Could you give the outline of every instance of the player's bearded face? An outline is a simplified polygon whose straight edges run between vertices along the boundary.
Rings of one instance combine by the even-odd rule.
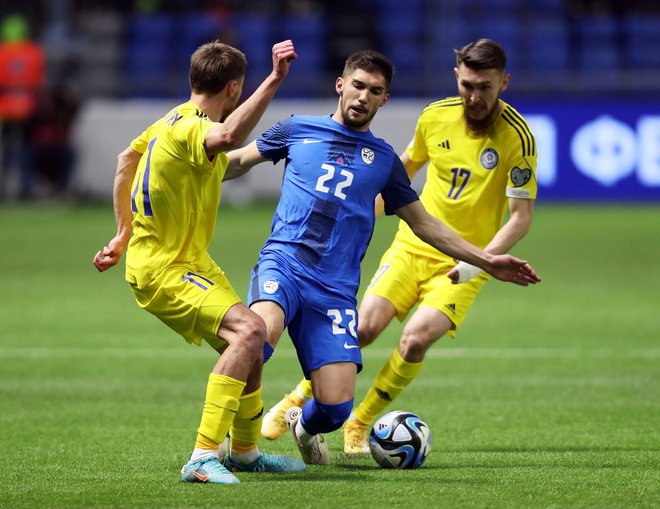
[[[464,117],[469,128],[474,131],[483,131],[493,124],[499,113],[501,106],[499,102],[500,94],[508,87],[509,76],[502,71],[495,69],[474,70],[462,65],[455,70],[458,85],[458,89],[464,105]]]
[[[358,69],[349,75],[338,79],[337,87],[340,97],[339,108],[343,124],[349,128],[366,130],[380,107],[387,101],[388,96],[384,78],[379,74],[374,74]]]

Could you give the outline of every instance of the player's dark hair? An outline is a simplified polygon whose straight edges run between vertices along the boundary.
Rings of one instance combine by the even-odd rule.
[[[208,94],[212,95],[220,93],[230,80],[238,80],[245,75],[247,64],[246,56],[239,50],[216,40],[202,45],[192,54],[189,75],[190,86],[194,93]]]
[[[357,69],[363,70],[372,73],[376,72],[381,74],[385,78],[388,89],[395,71],[394,66],[388,58],[379,52],[371,50],[361,50],[350,55],[347,59],[344,67],[343,76]]]
[[[505,70],[507,60],[506,53],[502,46],[490,39],[483,38],[472,42],[459,49],[454,49],[458,67],[462,64],[471,69],[478,70],[490,69]]]

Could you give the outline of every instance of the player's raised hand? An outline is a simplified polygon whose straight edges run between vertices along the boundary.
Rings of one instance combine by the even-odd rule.
[[[94,257],[93,263],[99,272],[102,272],[116,265],[121,258],[126,246],[126,242],[122,239],[115,237],[103,249],[98,251]]]
[[[542,280],[528,262],[506,254],[501,255],[493,255],[490,261],[490,266],[485,270],[490,274],[497,279],[523,286],[539,283]],[[459,272],[456,267],[447,274],[454,284],[459,283]]]
[[[286,77],[289,71],[290,63],[297,58],[293,42],[290,40],[284,40],[286,41],[279,42],[274,45],[272,49],[273,69],[274,74],[279,78],[282,79]]]

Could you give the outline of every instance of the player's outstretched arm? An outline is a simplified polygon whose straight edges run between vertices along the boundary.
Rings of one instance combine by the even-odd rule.
[[[455,258],[479,267],[498,279],[524,286],[537,283],[540,279],[534,270],[527,262],[507,254],[495,255],[485,252],[463,239],[438,219],[428,214],[421,202],[418,200],[396,210],[395,213],[408,224],[417,236],[437,249]],[[454,283],[458,282],[458,272],[454,270],[447,274]]]
[[[112,267],[118,263],[129,241],[131,229],[132,214],[130,200],[131,185],[137,169],[142,154],[129,147],[118,155],[117,169],[113,187],[113,199],[115,218],[117,226],[117,233],[103,249],[99,250],[94,257],[93,262],[98,271],[102,272]]]
[[[297,58],[292,40],[287,40],[275,44],[272,49],[273,69],[269,75],[248,99],[229,115],[223,123],[219,123],[209,130],[205,138],[206,153],[210,156],[239,147],[256,126],[270,103],[279,87],[288,74],[291,62]]]
[[[257,147],[256,140],[246,146],[236,150],[227,153],[229,160],[229,164],[223,178],[223,181],[231,180],[241,176],[248,172],[252,167],[259,163],[266,161],[265,157],[262,157]]]
[[[483,250],[495,254],[502,254],[506,253],[518,243],[528,232],[531,226],[534,204],[534,200],[514,198],[509,198],[509,220],[500,228],[491,241]],[[458,273],[457,283],[461,283],[467,281],[479,275],[483,271],[479,268],[461,261],[457,265],[455,269]],[[453,271],[449,273],[453,275]]]

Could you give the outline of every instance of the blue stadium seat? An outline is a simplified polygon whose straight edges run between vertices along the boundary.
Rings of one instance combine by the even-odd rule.
[[[170,51],[173,40],[174,20],[170,15],[164,13],[146,14],[141,13],[132,16],[128,21],[124,51],[124,78],[127,85],[126,94],[133,97],[165,97],[169,92],[167,88],[168,84]]]
[[[505,17],[514,18],[516,17],[519,5],[521,2],[518,0],[489,0],[487,3],[482,0],[468,0],[463,2],[464,6],[472,12],[478,12],[480,16],[488,18],[494,17],[500,19]]]
[[[456,58],[453,50],[461,47],[475,39],[476,35],[472,30],[476,27],[461,16],[439,18],[427,18],[426,23],[426,29],[427,37],[424,52],[425,69],[424,74],[425,90],[423,95],[431,97],[437,97],[456,94],[456,85],[452,71],[456,64]]]
[[[648,70],[660,68],[660,16],[636,13],[632,13],[625,17],[623,23],[625,38],[627,42],[625,60],[633,70]]]
[[[405,40],[395,41],[391,44],[384,45],[384,52],[395,65],[397,73],[420,73],[424,66],[424,48],[420,41],[413,39],[407,39]]]
[[[416,16],[424,11],[425,4],[425,0],[408,0],[404,1],[398,0],[377,0],[378,8],[379,12],[386,12],[389,14],[403,15],[404,13],[410,16]]]
[[[588,72],[594,70],[618,70],[619,66],[618,26],[617,19],[612,15],[595,15],[580,19],[577,24],[580,37],[580,46],[578,52],[579,69]]]
[[[244,90],[244,95],[248,94],[255,90],[270,71],[272,67],[271,49],[279,35],[273,33],[274,24],[272,18],[266,13],[240,12],[235,16],[232,23],[234,27],[238,46],[246,55],[248,62],[248,68]],[[299,41],[294,40],[295,44]]]
[[[167,13],[139,13],[131,16],[128,22],[127,33],[128,37],[137,40],[149,40],[166,39],[168,44],[174,25],[174,19]]]
[[[424,33],[425,6],[423,0],[408,0],[404,2],[393,0],[380,0],[380,7],[378,11],[377,30],[381,49],[394,63],[396,70],[396,75],[392,85],[392,93],[400,97],[418,94],[423,85],[423,77],[425,69],[425,47],[423,43]]]
[[[525,0],[524,4],[525,8],[533,17],[542,16],[563,16],[566,2],[563,0]]]
[[[295,65],[295,72],[291,73],[278,93],[282,97],[313,97],[318,96],[320,91],[327,86],[325,71],[327,48],[327,21],[322,15],[314,13],[306,13],[304,14],[290,14],[285,16],[278,25],[279,30],[278,39],[289,38],[294,41],[299,58]]]
[[[614,15],[606,14],[600,15],[586,16],[578,20],[578,28],[580,35],[583,40],[592,41],[596,40],[599,41],[615,38],[618,32],[617,21]]]
[[[568,28],[563,18],[555,17],[541,18],[535,23],[526,25],[523,32],[524,44],[523,65],[525,69],[536,72],[541,71],[559,72],[568,70],[570,64],[569,39],[569,33]]]

